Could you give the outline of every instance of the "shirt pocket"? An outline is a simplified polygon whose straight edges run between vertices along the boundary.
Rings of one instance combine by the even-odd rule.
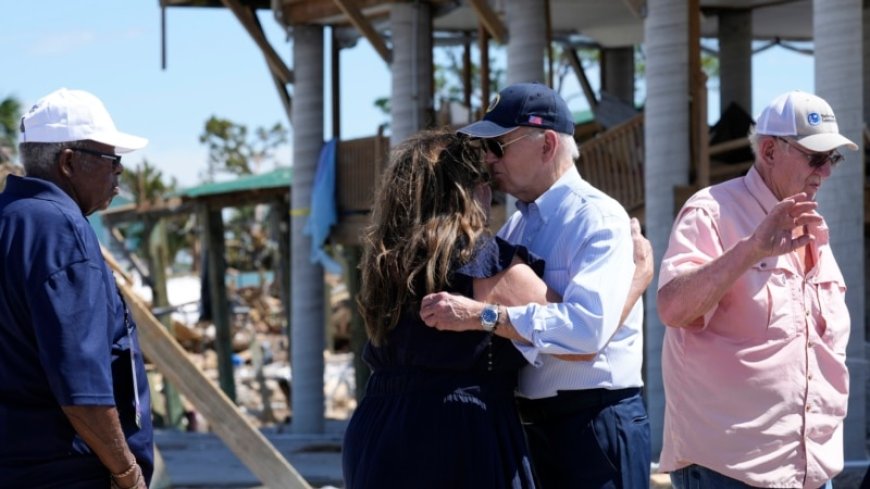
[[[757,262],[745,273],[737,287],[738,291],[745,291],[749,297],[735,297],[737,302],[746,301],[742,306],[738,304],[735,308],[734,322],[740,322],[743,329],[743,339],[751,339],[775,341],[792,339],[797,333],[797,321],[800,315],[795,311],[798,304],[794,299],[794,291],[795,281],[792,272],[779,266],[775,257]]]
[[[840,280],[835,279],[827,281],[819,281],[816,286],[821,313],[825,323],[825,329],[822,339],[835,353],[845,355],[850,331],[850,315],[845,301],[846,285]]]

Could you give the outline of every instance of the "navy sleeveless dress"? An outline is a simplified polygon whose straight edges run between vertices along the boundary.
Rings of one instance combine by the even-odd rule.
[[[349,422],[343,445],[343,471],[345,487],[349,489],[427,488],[440,489],[535,488],[527,446],[514,401],[517,371],[527,363],[509,340],[482,331],[444,332],[425,326],[417,311],[407,311],[379,348],[367,343],[363,357],[373,370],[365,395]],[[543,272],[544,261],[530,255],[524,247],[515,246],[495,237],[483,241],[471,261],[454,272],[449,291],[472,297],[472,279],[490,277],[507,268],[515,256],[523,258],[540,276]]]

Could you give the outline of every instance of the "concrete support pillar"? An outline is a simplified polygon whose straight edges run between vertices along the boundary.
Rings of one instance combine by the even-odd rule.
[[[645,31],[647,61],[646,70],[647,97],[644,114],[655,119],[655,123],[645,123],[645,231],[653,247],[655,263],[660,263],[668,242],[669,233],[674,220],[674,186],[687,185],[690,165],[689,60],[689,9],[686,0],[649,0]],[[651,425],[651,441],[653,458],[657,460],[661,448],[665,402],[661,371],[661,353],[664,328],[657,314],[656,289],[659,274],[656,269],[656,275],[645,297],[645,353],[647,402]]]
[[[635,79],[634,46],[614,48],[605,48],[601,50],[601,90],[613,96],[634,107]]]
[[[431,6],[423,1],[414,3],[395,3],[391,5],[390,17],[393,55],[392,70],[391,114],[391,144],[394,145],[420,130],[432,126],[434,121],[433,84]]]
[[[507,26],[509,35],[508,48],[507,84],[530,82],[546,83],[544,68],[546,44],[546,20],[542,14],[545,10],[543,6],[543,0],[507,0],[506,4],[507,14]]]
[[[736,102],[749,114],[753,114],[752,101],[752,17],[751,10],[723,10],[719,15],[718,30],[720,74],[720,110],[724,111],[731,102]]]
[[[291,320],[292,418],[292,429],[295,433],[318,434],[324,432],[324,409],[325,403],[323,386],[325,335],[325,312],[323,268],[310,260],[311,238],[302,232],[308,218],[307,210],[311,204],[312,189],[319,155],[324,139],[324,51],[323,30],[322,26],[300,25],[293,28],[293,55],[295,75],[294,100],[292,109],[293,131],[293,181],[291,195]]]
[[[866,398],[865,313],[864,214],[863,201],[864,183],[863,140],[862,135],[864,115],[862,8],[862,0],[813,0],[813,31],[815,35],[815,92],[830,103],[836,114],[840,132],[860,146],[860,152],[842,151],[848,160],[834,171],[818,195],[821,212],[825,217],[830,228],[831,244],[848,288],[846,300],[852,321],[851,335],[847,351],[847,362],[850,372],[850,398],[844,433],[845,456],[847,460],[866,460]]]
[[[544,72],[545,54],[547,45],[546,38],[546,20],[542,14],[545,10],[542,2],[547,0],[506,0],[508,37],[507,84],[533,82],[546,83],[546,78]],[[505,207],[508,218],[516,209],[516,198],[506,194]]]

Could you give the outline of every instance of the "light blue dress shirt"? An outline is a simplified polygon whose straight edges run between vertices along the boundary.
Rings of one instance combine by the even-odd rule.
[[[642,300],[635,305],[621,328],[619,321],[635,270],[629,216],[620,204],[581,178],[573,166],[550,188],[532,203],[517,202],[518,209],[498,233],[510,243],[523,245],[546,261],[544,281],[562,296],[562,302],[545,305],[535,304],[506,308],[510,321],[520,335],[530,341],[531,345],[514,343],[531,365],[520,370],[519,391],[521,396],[535,399],[555,396],[559,390],[603,388],[614,389],[642,386],[643,324]],[[593,361],[566,361],[555,358],[550,354],[586,354],[598,352]]]

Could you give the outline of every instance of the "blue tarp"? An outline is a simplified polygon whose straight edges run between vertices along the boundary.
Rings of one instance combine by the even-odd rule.
[[[342,273],[341,265],[337,262],[325,251],[324,247],[329,237],[331,227],[337,223],[337,211],[335,191],[336,179],[336,161],[338,140],[333,139],[324,144],[319,157],[315,178],[312,189],[310,211],[310,215],[302,233],[311,237],[311,263],[320,263],[328,273],[338,274]]]

